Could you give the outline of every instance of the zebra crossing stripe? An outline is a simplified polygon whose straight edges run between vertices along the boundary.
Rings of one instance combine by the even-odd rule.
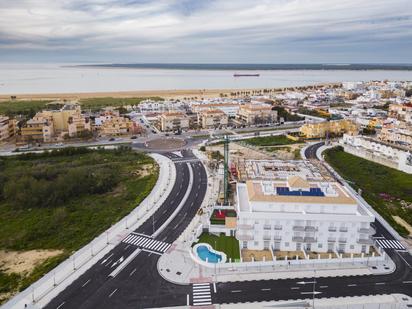
[[[396,240],[378,239],[377,242],[382,248],[386,249],[390,249],[405,250],[404,246],[398,241]]]
[[[193,284],[192,288],[193,298],[193,306],[197,306],[210,305],[212,304],[211,291],[210,283],[201,283],[197,284]]]
[[[141,235],[141,234],[132,233],[128,235],[122,240],[122,242],[139,247],[140,247],[145,250],[147,250],[154,253],[164,253],[171,245],[171,244],[157,240],[153,239],[148,236]]]

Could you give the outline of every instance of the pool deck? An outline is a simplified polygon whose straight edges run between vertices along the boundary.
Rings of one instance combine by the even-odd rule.
[[[274,266],[259,266],[247,267],[247,269],[231,268],[220,269],[216,267],[205,267],[195,262],[190,255],[191,245],[180,240],[175,242],[169,250],[164,254],[160,258],[157,265],[160,275],[169,281],[178,284],[184,284],[210,282],[227,282],[253,280],[285,279],[292,278],[313,278],[313,269],[311,265]],[[337,265],[325,264],[317,264],[316,273],[317,277],[322,277],[378,274],[389,273],[393,271],[391,263],[384,264],[390,268],[385,270],[383,264],[379,264],[376,270],[364,265],[349,265],[337,267]]]

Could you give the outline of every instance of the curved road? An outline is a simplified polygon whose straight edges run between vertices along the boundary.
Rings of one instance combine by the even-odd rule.
[[[112,251],[48,304],[47,308],[145,308],[186,305],[188,294],[192,305],[191,292],[193,286],[185,285],[177,285],[166,281],[158,274],[157,267],[158,255],[142,251],[114,278],[108,277],[111,271],[111,263],[121,257],[130,255],[134,250],[122,242],[112,250]],[[163,224],[175,209],[185,194],[189,181],[189,167],[193,170],[193,186],[187,200],[177,215],[155,239],[171,243],[177,239],[187,226],[202,203],[207,187],[207,177],[203,166],[193,156],[190,151],[182,151],[184,158],[180,158],[171,153],[164,154],[175,161],[177,174],[175,183],[171,193],[164,203],[151,218],[146,221],[136,232],[151,235],[153,231],[153,221],[155,230]],[[394,249],[384,249],[396,264],[396,269],[392,274],[380,275],[352,276],[316,278],[316,291],[321,293],[316,297],[335,297],[401,293],[412,296],[412,257],[406,252],[400,252]],[[212,299],[214,304],[261,301],[292,300],[311,298],[312,284],[298,285],[299,281],[313,281],[313,279],[299,279],[269,280],[216,283],[216,293],[212,293]],[[374,224],[376,231],[375,237],[379,236],[390,240],[395,238],[376,220]],[[316,150],[324,144],[320,143],[308,147],[305,153],[308,158],[316,159]]]
[[[137,308],[160,307],[174,305],[186,305],[186,296],[190,291],[190,286],[172,284],[161,277],[157,270],[157,262],[160,255],[142,251],[114,278],[108,276],[115,269],[114,264],[121,258],[125,259],[137,248],[120,242],[116,247],[49,303],[46,308],[126,308]],[[193,155],[190,151],[182,150],[183,158],[171,153],[163,154],[174,161],[176,168],[176,181],[169,196],[156,212],[134,232],[149,235],[153,234],[153,230],[157,230],[171,215],[182,200],[188,188],[189,182],[189,168],[193,173],[193,185],[186,201],[179,212],[161,233],[154,239],[170,243],[174,242],[188,225],[201,205],[205,195],[207,186],[207,177],[204,167]]]

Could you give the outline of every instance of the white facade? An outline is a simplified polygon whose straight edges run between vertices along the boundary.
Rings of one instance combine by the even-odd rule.
[[[345,134],[339,143],[344,147],[345,151],[352,154],[389,167],[394,168],[406,173],[412,174],[412,155],[409,151],[380,142],[380,141],[362,136],[353,136]]]
[[[293,176],[286,181],[249,181],[237,184],[237,207],[238,219],[236,236],[240,243],[240,247],[245,249],[260,250],[268,249],[284,251],[299,251],[303,250],[316,252],[367,253],[373,242],[371,238],[373,231],[369,224],[374,221],[374,216],[351,196],[349,192],[337,183],[315,182],[308,182],[300,177]],[[299,196],[283,195],[279,188],[293,192],[311,192],[316,189],[318,196]]]

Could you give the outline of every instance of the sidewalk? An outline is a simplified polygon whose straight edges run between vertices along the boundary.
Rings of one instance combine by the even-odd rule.
[[[124,237],[137,228],[151,216],[166,199],[173,187],[176,173],[175,166],[169,158],[156,154],[151,154],[152,158],[155,159],[159,166],[159,177],[154,187],[149,195],[128,215],[93,240],[88,244],[76,252],[70,257],[30,286],[26,289],[18,294],[5,304],[1,308],[24,308],[25,304],[29,304],[36,308],[41,308],[89,269],[106,254],[112,250]]]
[[[239,268],[214,268],[212,263],[210,267],[203,266],[194,261],[189,252],[191,243],[190,241],[176,241],[166,254],[162,255],[157,264],[159,273],[168,281],[178,284],[187,284],[199,282],[225,282],[255,280],[283,279],[292,278],[313,278],[315,269],[317,277],[353,276],[390,273],[394,271],[395,267],[394,263],[390,260],[379,262],[370,262],[368,266],[365,264],[346,262],[330,264],[326,263],[316,265],[312,264],[264,266],[250,266]]]

